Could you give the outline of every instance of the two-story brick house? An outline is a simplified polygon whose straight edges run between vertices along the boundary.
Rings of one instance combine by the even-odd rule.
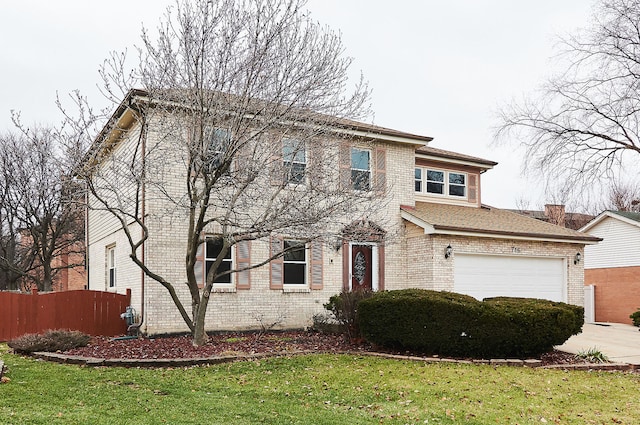
[[[494,162],[430,147],[431,138],[357,122],[341,120],[324,137],[340,138],[340,147],[332,166],[325,167],[322,179],[348,182],[349,190],[376,192],[384,198],[373,214],[364,219],[357,213],[347,211],[340,221],[339,238],[322,244],[310,243],[260,267],[234,274],[213,285],[211,305],[207,314],[207,330],[252,329],[275,323],[284,328],[299,328],[309,325],[314,314],[321,312],[329,297],[342,291],[363,287],[375,290],[389,290],[413,287],[461,292],[480,298],[499,295],[537,297],[583,304],[583,267],[578,258],[586,244],[597,243],[598,238],[483,205],[481,201],[481,175],[495,166]],[[120,223],[102,209],[89,209],[87,228],[90,289],[123,292],[131,288],[133,307],[144,314],[142,331],[152,334],[187,331],[186,327],[165,288],[143,274],[129,258],[130,248]],[[152,269],[173,277],[174,281],[186,280],[184,265],[185,225],[176,216],[153,214],[167,208],[166,201],[150,188],[140,193],[144,200],[146,223],[152,230],[140,257]],[[139,139],[140,129],[128,106],[135,94],[130,94],[94,143],[92,161],[109,168],[109,156]],[[297,242],[285,234],[272,234],[261,239],[237,244],[224,259],[222,267],[235,268],[242,264],[258,264],[283,247]],[[273,143],[281,143],[279,161],[287,162],[290,170],[297,163],[301,169],[314,154],[312,145],[293,153],[287,142],[275,137]],[[171,164],[171,150],[163,150],[158,165],[167,180],[163,191],[180,191],[181,171]],[[205,238],[200,250],[197,272],[201,278],[221,248]],[[147,132],[153,138],[153,127],[162,123],[149,122]],[[131,187],[121,187],[121,193],[131,193]],[[288,177],[303,180],[301,172]],[[270,178],[266,169],[263,178]]]

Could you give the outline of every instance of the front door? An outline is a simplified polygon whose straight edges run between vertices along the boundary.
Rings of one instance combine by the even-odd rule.
[[[368,244],[351,243],[351,291],[362,290],[375,290],[377,285],[374,285],[374,281],[375,277],[374,272],[375,259],[374,256],[374,245]]]

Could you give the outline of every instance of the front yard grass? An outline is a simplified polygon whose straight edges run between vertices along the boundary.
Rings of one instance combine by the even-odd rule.
[[[11,381],[0,385],[0,424],[161,424],[374,424],[535,424],[546,423],[573,424],[605,423],[640,424],[640,375],[608,372],[570,372],[525,368],[451,364],[429,364],[354,355],[311,355],[201,367],[170,369],[91,368],[49,363],[9,354],[6,345],[0,345],[0,354],[8,369],[6,375]]]

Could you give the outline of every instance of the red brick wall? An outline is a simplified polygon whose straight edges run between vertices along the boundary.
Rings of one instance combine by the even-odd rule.
[[[598,322],[611,322],[631,324],[630,314],[636,311],[640,308],[640,267],[620,267],[616,268],[585,269],[585,285],[595,284],[595,320]]]

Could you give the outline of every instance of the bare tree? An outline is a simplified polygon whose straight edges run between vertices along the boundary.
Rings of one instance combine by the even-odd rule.
[[[639,173],[637,166],[640,150],[640,90],[640,0],[601,0],[594,12],[591,26],[575,35],[562,40],[563,49],[556,59],[557,63],[566,64],[566,69],[543,86],[539,96],[512,105],[501,112],[502,123],[497,132],[498,139],[515,137],[525,149],[525,171],[537,175],[543,174],[549,187],[571,188],[581,197],[592,188],[597,197],[608,179],[616,180]]]
[[[168,10],[155,39],[144,30],[138,64],[133,73],[126,71],[126,54],[115,54],[103,65],[104,91],[112,100],[127,94],[118,111],[87,156],[84,170],[92,200],[89,207],[95,212],[106,211],[118,220],[131,246],[130,257],[146,275],[166,288],[198,345],[205,342],[205,318],[214,282],[232,273],[242,276],[248,269],[263,266],[278,257],[300,249],[301,245],[272,242],[268,256],[254,263],[225,267],[224,260],[234,244],[241,250],[248,241],[269,241],[272,235],[285,235],[302,243],[329,241],[332,245],[349,218],[365,220],[384,203],[385,182],[379,178],[356,180],[363,190],[357,192],[347,187],[352,177],[348,168],[338,173],[340,163],[352,154],[346,142],[356,124],[346,118],[360,119],[368,113],[368,89],[362,80],[349,86],[348,71],[352,59],[344,57],[340,36],[312,21],[304,10],[304,0],[196,0],[178,2]],[[145,241],[169,227],[180,227],[184,235],[184,274],[173,275],[161,269],[152,269],[142,256]],[[197,256],[204,243],[214,244],[218,253],[199,288]],[[129,143],[116,147],[114,135],[124,134]],[[123,125],[122,114],[127,114],[136,124]],[[182,297],[185,275],[189,302]]]
[[[621,183],[614,183],[609,187],[608,198],[601,204],[600,211],[605,210],[625,211],[634,212],[640,212],[640,186]]]
[[[41,290],[50,291],[57,274],[62,270],[83,265],[82,260],[78,263],[55,261],[62,256],[75,253],[84,254],[83,216],[81,206],[73,200],[77,189],[73,180],[69,178],[69,169],[65,168],[61,159],[64,155],[55,129],[39,127],[32,130],[23,127],[16,121],[21,131],[0,135],[0,183],[2,187],[0,194],[0,225],[2,230],[0,250],[0,269],[3,273],[5,289],[17,289],[21,286],[34,286]]]

